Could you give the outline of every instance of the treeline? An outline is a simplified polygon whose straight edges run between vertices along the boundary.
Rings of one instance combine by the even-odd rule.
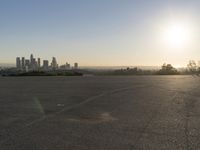
[[[161,68],[161,69],[156,72],[156,74],[161,75],[177,75],[182,73],[180,72],[170,64],[166,64],[164,63]]]
[[[72,71],[68,70],[70,71],[50,71],[46,72],[42,71],[38,71],[22,72],[15,72],[11,71],[13,72],[3,71],[5,72],[1,71],[0,74],[2,76],[80,76],[84,75],[80,72],[76,71]]]
[[[105,70],[100,72],[94,73],[97,75],[199,75],[200,73],[200,69],[195,62],[196,61],[190,60],[187,66],[188,67],[181,70],[178,70],[170,64],[168,64],[164,63],[161,67],[161,69],[157,70],[144,70],[137,67],[131,68],[128,67],[124,69],[110,70]]]
[[[126,75],[152,75],[156,72],[152,70],[143,70],[136,67],[132,68],[129,68],[129,67],[125,69],[116,70],[115,69],[114,74],[119,75],[123,74]]]

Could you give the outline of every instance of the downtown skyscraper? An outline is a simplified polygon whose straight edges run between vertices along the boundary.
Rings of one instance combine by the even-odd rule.
[[[22,71],[28,72],[29,71],[52,71],[50,70],[54,71],[60,69],[58,70],[63,70],[78,69],[78,63],[74,63],[74,66],[70,67],[70,64],[66,62],[66,64],[62,65],[61,64],[60,68],[55,57],[52,57],[52,60],[50,64],[48,60],[43,60],[43,66],[41,63],[41,59],[39,58],[35,59],[32,53],[30,56],[30,59],[26,59],[25,57],[16,57],[16,66],[17,70]]]

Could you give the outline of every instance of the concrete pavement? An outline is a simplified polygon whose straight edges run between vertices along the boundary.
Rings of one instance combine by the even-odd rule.
[[[200,143],[199,139],[200,135],[200,78],[189,76],[158,76],[108,77],[104,76],[100,77],[95,77],[4,77],[0,78],[0,149],[5,150],[95,150],[136,150],[140,149],[149,150],[173,149],[178,150],[200,149]]]

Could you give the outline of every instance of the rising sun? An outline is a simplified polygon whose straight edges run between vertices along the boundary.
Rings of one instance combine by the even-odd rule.
[[[186,44],[188,44],[190,37],[190,33],[189,29],[186,25],[179,23],[173,23],[169,24],[165,31],[165,36],[164,34],[165,42],[166,40],[168,46],[172,48],[182,48],[186,46]]]

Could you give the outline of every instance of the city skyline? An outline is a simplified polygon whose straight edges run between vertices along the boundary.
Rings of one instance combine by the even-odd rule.
[[[49,58],[56,55],[59,64],[64,64],[67,57],[69,62],[78,62],[83,66],[160,66],[164,63],[168,63],[172,64],[176,67],[185,67],[189,60],[199,60],[200,56],[199,49],[200,29],[199,31],[200,20],[199,11],[200,2],[195,0],[187,1],[176,0],[160,1],[156,0],[148,1],[127,0],[123,1],[117,0],[109,0],[95,1],[89,0],[83,1],[79,0],[75,2],[71,1],[57,0],[59,1],[47,0],[42,1],[36,0],[20,0],[6,1],[4,0],[0,2],[0,12],[1,22],[0,50],[1,54],[0,59],[0,63],[16,64],[13,58],[17,56],[29,55],[30,53],[39,54],[41,58]]]
[[[74,66],[71,66],[70,63],[66,62],[65,64],[59,65],[57,62],[56,56],[55,58],[53,55],[52,59],[51,64],[49,60],[45,59],[42,60],[40,57],[35,58],[33,54],[31,54],[30,57],[30,59],[23,56],[21,57],[16,57],[16,63],[15,68],[20,71],[26,72],[33,71],[42,71],[59,70],[59,69],[63,70],[78,69],[78,63],[76,62],[75,61]]]

